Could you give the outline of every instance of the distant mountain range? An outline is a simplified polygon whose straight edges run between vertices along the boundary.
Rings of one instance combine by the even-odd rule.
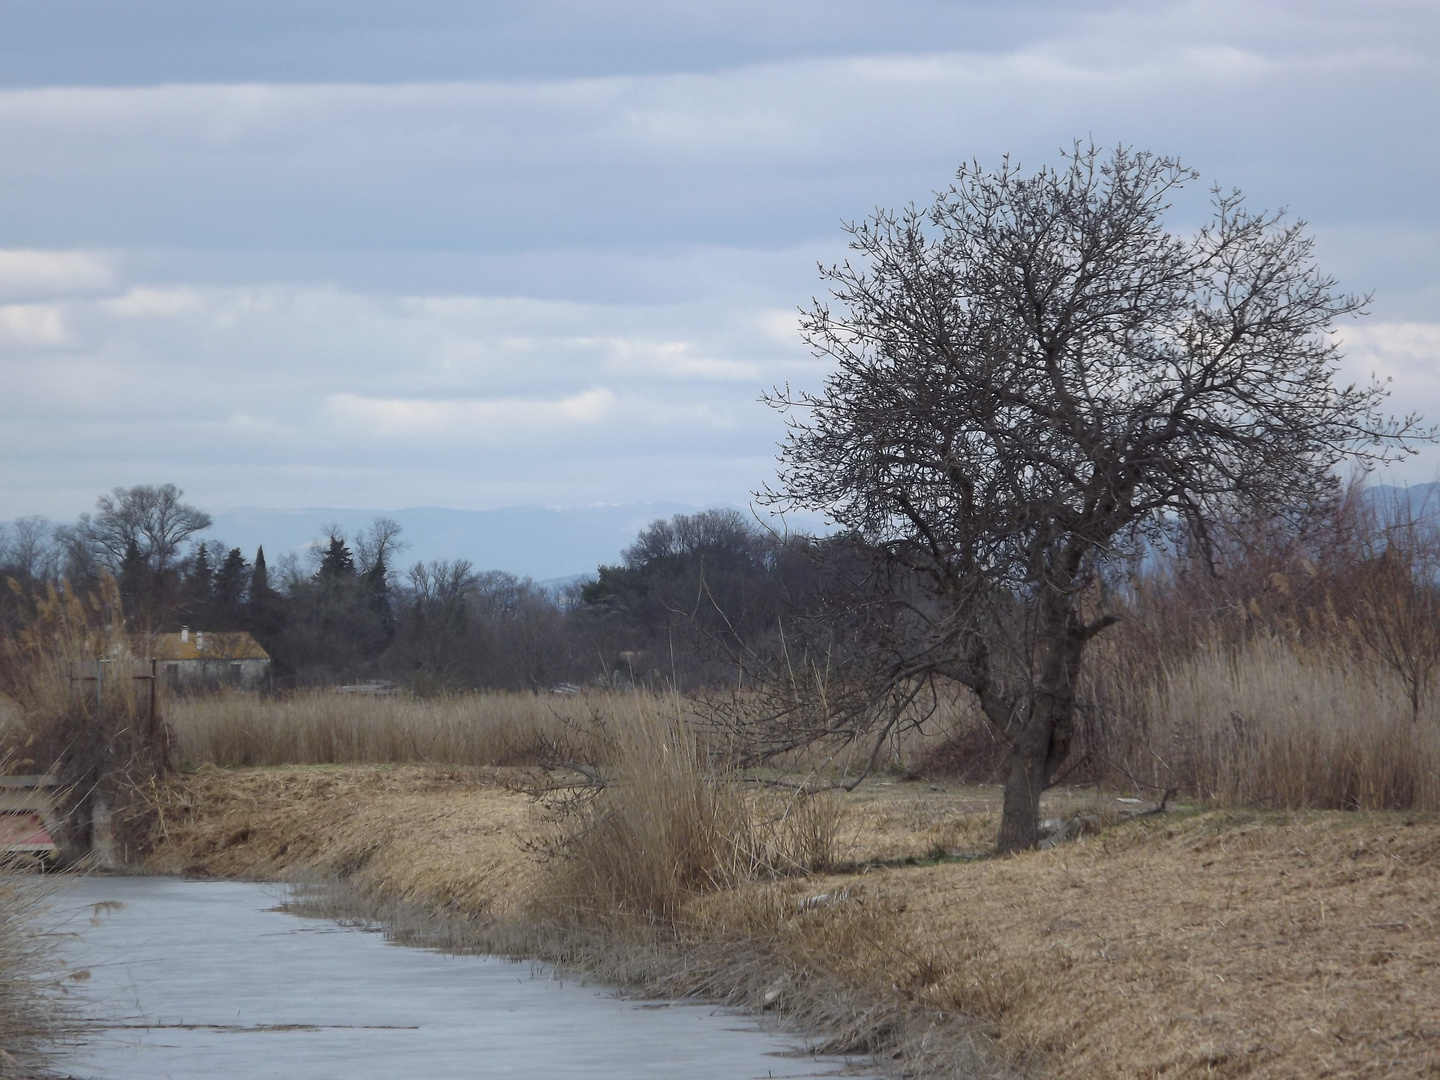
[[[239,547],[249,560],[262,543],[271,565],[287,552],[301,552],[325,536],[324,527],[338,526],[350,539],[367,528],[378,515],[393,518],[403,527],[401,538],[407,545],[396,561],[398,569],[434,559],[468,559],[477,570],[501,570],[549,584],[593,574],[599,565],[619,562],[620,554],[651,521],[700,509],[680,503],[659,502],[558,508],[527,506],[478,511],[423,507],[388,511],[320,507],[297,510],[246,508],[212,513],[213,526],[196,539],[221,542],[227,547]]]
[[[1378,485],[1366,489],[1366,494],[1377,507],[1405,508],[1408,504],[1409,511],[1418,517],[1440,517],[1440,481],[1421,484],[1402,486]]]

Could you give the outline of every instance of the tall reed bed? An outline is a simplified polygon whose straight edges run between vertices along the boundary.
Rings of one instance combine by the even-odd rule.
[[[1130,700],[1113,702],[1124,712],[1112,717],[1108,737],[1122,776],[1222,804],[1260,805],[1290,808],[1440,810],[1440,719],[1430,699],[1416,715],[1406,682],[1389,669],[1347,651],[1306,647],[1264,636],[1238,647],[1207,647],[1174,662],[1147,684],[1132,687]]]
[[[528,765],[536,762],[537,748],[557,743],[572,732],[630,708],[642,695],[597,694],[547,695],[491,691],[432,698],[378,697],[313,690],[276,697],[237,693],[174,699],[166,708],[180,762],[226,766],[269,766],[293,764],[381,764],[431,763],[476,766]]]
[[[1368,492],[1357,482],[1303,525],[1286,521],[1232,523],[1206,560],[1175,555],[1162,559],[1131,582],[1121,602],[1125,619],[1094,644],[1085,695],[1092,704],[1083,732],[1086,746],[1103,774],[1221,803],[1297,808],[1440,810],[1440,515],[1400,492]]]

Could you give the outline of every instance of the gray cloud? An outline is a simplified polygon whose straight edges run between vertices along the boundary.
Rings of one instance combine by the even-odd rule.
[[[1354,290],[1377,290],[1371,319],[1346,330],[1349,373],[1391,376],[1397,399],[1440,416],[1434,369],[1440,263],[1435,199],[1436,12],[1425,4],[970,4],[612,5],[597,23],[593,5],[421,5],[402,19],[393,5],[351,6],[250,7],[222,27],[195,7],[142,2],[66,38],[58,3],[26,11],[0,56],[26,42],[0,103],[0,446],[21,468],[0,479],[0,515],[77,512],[110,485],[175,480],[205,505],[484,505],[671,499],[683,503],[740,502],[769,476],[779,421],[755,399],[770,384],[823,377],[794,336],[794,311],[816,291],[814,263],[843,255],[839,222],[876,206],[926,199],[962,159],[1048,161],[1075,135],[1180,153],[1212,180],[1242,186],[1259,205],[1288,204],[1315,225],[1323,263]],[[420,60],[443,28],[458,42],[490,41],[468,67],[443,50],[428,69]],[[1202,216],[1206,192],[1197,187],[1175,211],[1181,222]],[[669,43],[641,60],[626,40]],[[1419,480],[1438,463],[1432,454],[1409,468]]]
[[[943,181],[959,158],[1013,152],[1029,160],[1047,159],[1075,133],[1184,153],[1213,178],[1242,185],[1266,202],[1291,201],[1337,222],[1435,218],[1424,192],[1438,162],[1433,140],[1413,138],[1420,102],[1435,100],[1440,71],[1421,40],[1374,45],[1345,40],[1219,43],[1182,35],[1187,25],[1136,20],[1123,47],[1098,34],[996,54],[966,52],[803,58],[714,72],[539,81],[388,84],[260,84],[10,90],[0,94],[1,187],[26,193],[0,206],[0,224],[11,237],[33,244],[205,247],[519,249],[562,244],[708,243],[791,244],[829,231],[839,213],[914,196]]]

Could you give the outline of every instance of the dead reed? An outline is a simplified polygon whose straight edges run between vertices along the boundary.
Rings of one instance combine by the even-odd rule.
[[[1313,649],[1264,636],[1237,649],[1206,648],[1173,665],[1129,703],[1129,714],[1113,733],[1124,772],[1159,789],[1167,788],[1221,805],[1268,806],[1287,809],[1440,810],[1440,720],[1431,701],[1415,716],[1408,687],[1393,671],[1346,651]]]
[[[625,711],[613,711],[595,742],[605,767],[581,772],[580,784],[551,784],[536,793],[551,806],[551,833],[537,847],[547,856],[547,882],[538,895],[541,917],[583,922],[643,920],[670,925],[694,896],[762,878],[812,874],[833,865],[840,810],[832,795],[794,789],[748,790],[738,775],[714,767],[679,699],[633,698]]]
[[[150,669],[131,653],[115,581],[106,575],[97,593],[82,598],[62,583],[30,598],[27,618],[12,636],[0,638],[0,695],[8,699],[8,707],[0,710],[0,751],[4,756],[3,772],[55,773],[62,782],[59,818],[61,844],[70,860],[96,849],[107,862],[113,855],[123,863],[143,858],[152,827],[149,792],[170,769],[170,736],[148,677]],[[106,832],[96,844],[96,829]]]
[[[1155,795],[1165,790],[1218,805],[1263,805],[1277,808],[1440,809],[1440,715],[1430,694],[1414,715],[1408,687],[1396,673],[1356,652],[1261,636],[1235,647],[1216,642],[1140,670],[1112,671],[1092,689],[1097,697],[1074,760],[1092,757],[1074,774]],[[174,700],[166,705],[177,761],[226,767],[331,764],[435,764],[469,766],[532,766],[557,757],[636,763],[662,771],[635,777],[629,791],[649,784],[660,805],[669,803],[693,778],[713,771],[692,725],[663,732],[654,719],[685,706],[646,694],[539,695],[490,691],[439,698],[370,698],[307,690],[276,699],[241,693]],[[887,766],[924,775],[960,775],[979,782],[998,780],[1004,754],[965,700],[957,696],[933,720],[944,736],[923,740],[912,732],[887,755]],[[695,803],[682,817],[719,821],[735,812],[716,803]],[[609,836],[623,850],[662,842],[658,835]],[[801,799],[779,813],[789,829],[814,808]],[[827,764],[822,754],[788,763],[797,777]],[[757,839],[738,846],[733,855],[742,861],[766,845]],[[674,835],[660,844],[668,850],[681,850],[690,842]],[[836,772],[851,764],[843,753],[827,763]],[[753,856],[763,864],[791,857],[777,853]],[[732,876],[720,864],[696,873]],[[796,857],[797,864],[815,865],[814,857]],[[635,808],[614,804],[622,818]]]
[[[0,871],[0,1077],[33,1080],[54,1075],[50,1068],[55,1050],[77,1032],[74,1012],[61,993],[51,940],[41,932],[48,889],[34,876]]]
[[[314,690],[274,697],[237,693],[174,699],[166,710],[176,738],[176,755],[181,762],[222,766],[268,766],[302,764],[397,764],[434,763],[471,766],[533,764],[536,743],[558,738],[567,729],[586,722],[592,714],[607,715],[622,704],[628,695],[543,695],[503,692],[481,692],[433,698],[373,697]]]

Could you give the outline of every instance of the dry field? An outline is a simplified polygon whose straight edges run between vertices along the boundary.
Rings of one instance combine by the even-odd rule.
[[[995,828],[994,790],[883,782],[844,797],[836,818],[835,856],[844,872],[745,882],[693,894],[640,963],[596,962],[602,973],[654,993],[700,992],[789,1013],[809,1025],[870,1031],[908,1011],[912,1030],[902,1039],[913,1066],[935,1075],[970,1075],[965,1068],[1062,1078],[1440,1076],[1440,819],[1421,814],[1188,810],[1121,823],[1050,850],[1007,859],[925,859],[939,852],[980,848]],[[552,827],[540,804],[506,789],[504,770],[400,766],[199,770],[166,792],[162,842],[147,865],[150,871],[275,879],[339,878],[378,902],[406,904],[472,925],[477,948],[527,940],[555,871],[526,846]],[[1067,812],[1099,798],[1084,790],[1061,794]]]

